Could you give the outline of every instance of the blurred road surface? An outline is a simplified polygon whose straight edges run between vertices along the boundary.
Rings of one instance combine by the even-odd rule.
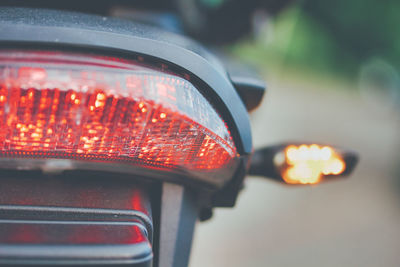
[[[328,143],[354,149],[360,152],[361,161],[352,177],[348,179],[338,180],[313,187],[286,187],[276,183],[258,178],[247,179],[245,189],[241,194],[234,209],[217,209],[212,220],[197,224],[194,245],[191,258],[191,267],[225,266],[229,267],[290,266],[324,267],[331,266],[400,266],[400,146],[400,112],[388,107],[385,99],[377,99],[378,105],[370,105],[361,98],[357,90],[347,90],[331,84],[302,82],[285,81],[285,77],[277,77],[269,83],[269,90],[261,107],[252,116],[253,137],[256,147],[291,140],[299,140]]]

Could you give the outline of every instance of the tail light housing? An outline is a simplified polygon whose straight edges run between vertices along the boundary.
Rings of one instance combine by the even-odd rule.
[[[85,164],[99,163],[120,168],[158,170],[163,172],[188,173],[199,176],[217,177],[216,173],[225,172],[231,173],[238,157],[235,145],[227,125],[206,97],[189,81],[172,73],[155,69],[136,61],[125,60],[120,58],[59,52],[23,51],[0,51],[0,158],[10,160],[15,164],[23,160],[23,164],[31,166],[35,160],[43,165],[58,159],[67,164],[55,164],[56,168],[72,167],[74,163]]]

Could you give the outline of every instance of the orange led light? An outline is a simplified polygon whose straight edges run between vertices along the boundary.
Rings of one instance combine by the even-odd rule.
[[[287,147],[284,152],[285,156],[285,163],[286,167],[282,169],[282,176],[285,182],[291,184],[315,184],[320,182],[323,176],[328,175],[338,175],[344,172],[346,165],[342,157],[332,148],[328,146],[321,146],[314,144],[310,145],[301,145],[299,146],[291,145]]]
[[[0,52],[0,157],[53,158],[131,163],[147,167],[188,169],[193,170],[210,170],[223,168],[237,156],[236,149],[229,131],[224,121],[199,91],[189,82],[179,77],[161,72],[118,59],[88,57],[80,55],[37,52]]]

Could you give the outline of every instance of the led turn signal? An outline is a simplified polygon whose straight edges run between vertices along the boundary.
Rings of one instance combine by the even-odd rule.
[[[280,167],[283,180],[289,184],[315,184],[320,182],[323,176],[330,175],[340,175],[346,169],[346,164],[342,157],[330,146],[320,146],[315,144],[309,145],[303,145],[305,144],[299,146],[291,145],[285,148],[284,153],[285,163],[284,161],[284,166]]]
[[[317,184],[323,181],[326,177],[343,176],[349,174],[354,168],[358,159],[355,153],[326,145],[310,144],[284,144],[265,148],[255,152],[250,170],[250,174],[263,176],[282,181],[288,184]]]

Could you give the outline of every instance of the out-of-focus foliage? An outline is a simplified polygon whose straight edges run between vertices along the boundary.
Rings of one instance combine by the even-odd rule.
[[[265,64],[278,62],[293,67],[299,67],[308,69],[312,71],[324,72],[349,78],[356,77],[362,65],[373,59],[379,58],[391,65],[396,69],[400,71],[400,0],[334,0],[305,0],[294,5],[272,20],[271,24],[255,41],[239,44],[233,48],[236,54],[245,54],[247,58],[252,58],[256,63]]]

